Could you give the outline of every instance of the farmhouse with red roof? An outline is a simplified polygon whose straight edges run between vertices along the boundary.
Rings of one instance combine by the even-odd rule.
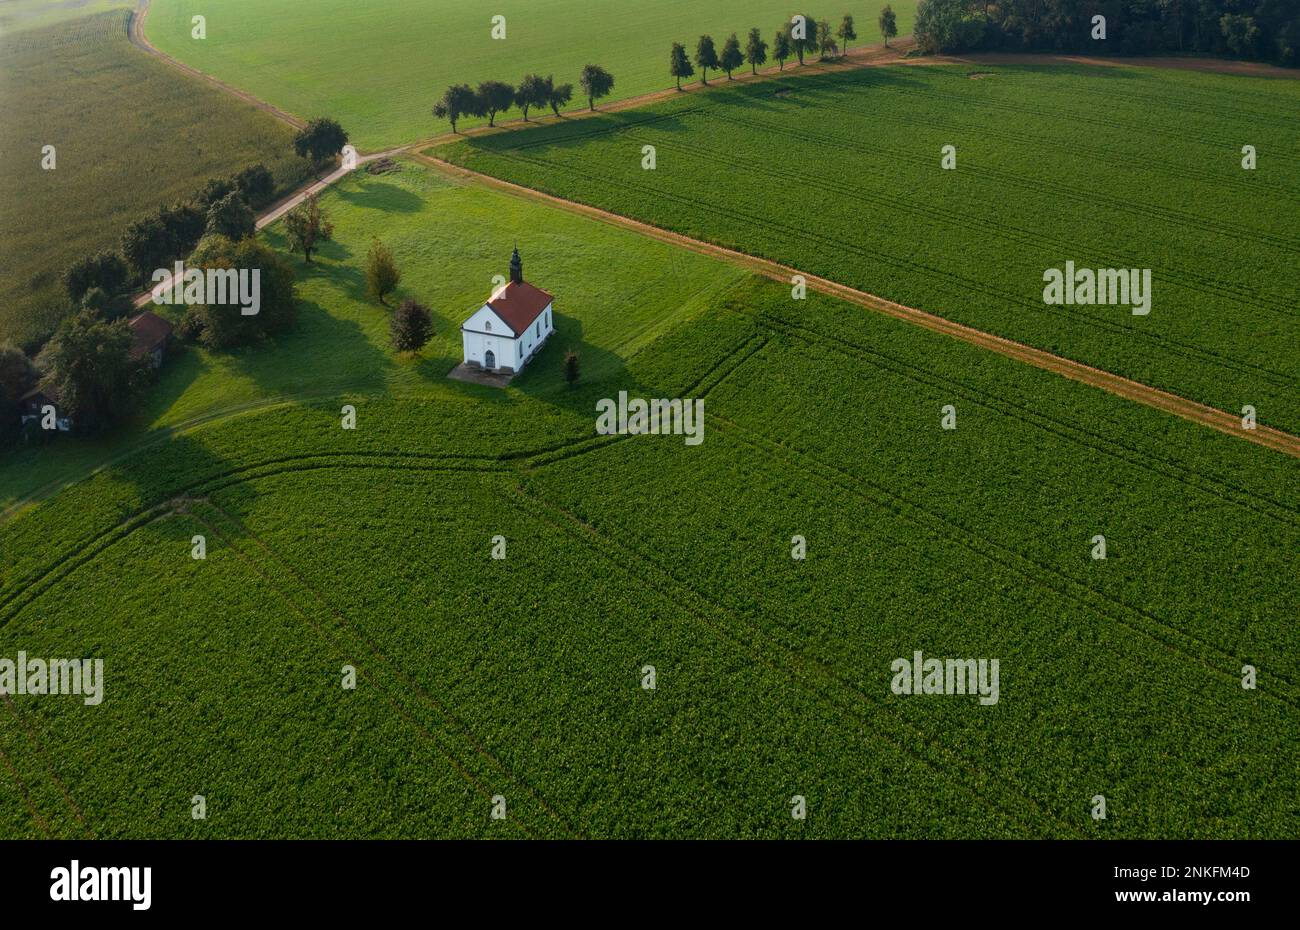
[[[150,311],[145,311],[129,319],[128,325],[132,332],[132,341],[131,355],[134,359],[145,362],[154,369],[161,367],[173,330],[172,324]]]
[[[552,308],[553,298],[549,293],[523,280],[521,256],[516,246],[511,259],[509,281],[499,289],[461,326],[465,366],[507,374],[519,372],[538,351],[553,331]]]

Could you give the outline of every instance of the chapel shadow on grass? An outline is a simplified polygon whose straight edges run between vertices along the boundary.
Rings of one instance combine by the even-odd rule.
[[[616,352],[585,342],[583,321],[576,319],[566,319],[557,314],[556,319],[557,328],[541,351],[503,393],[517,392],[527,398],[584,416],[595,417],[595,405],[598,400],[617,397],[619,391],[626,391],[629,397],[678,397],[684,386],[645,383],[633,376],[624,357]],[[564,359],[570,348],[578,354],[580,375],[577,382],[571,386],[564,378]]]

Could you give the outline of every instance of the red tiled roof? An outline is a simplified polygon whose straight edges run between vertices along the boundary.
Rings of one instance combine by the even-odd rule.
[[[506,323],[517,336],[526,331],[533,322],[553,300],[551,295],[527,282],[519,283],[512,281],[489,298],[488,304]]]
[[[169,337],[173,330],[172,324],[151,311],[145,311],[128,320],[133,336],[132,355],[138,357],[149,354]]]

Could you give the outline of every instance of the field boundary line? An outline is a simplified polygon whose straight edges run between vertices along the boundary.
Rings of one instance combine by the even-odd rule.
[[[214,409],[176,423],[157,427],[143,434],[138,442],[117,452],[110,457],[70,477],[56,479],[13,501],[0,512],[0,526],[32,505],[56,495],[63,490],[89,479],[112,467],[173,440],[215,423],[247,415],[255,415],[280,408],[297,407],[321,401],[344,397],[365,399],[386,398],[401,399],[402,395],[382,391],[358,392],[341,385],[336,389],[271,395],[227,407]],[[421,453],[400,453],[415,456]]]
[[[487,175],[422,153],[414,153],[414,158],[450,174],[477,181],[503,191],[543,202],[709,256],[739,265],[765,277],[788,284],[794,275],[801,275],[813,290],[977,346],[1033,366],[1264,447],[1300,459],[1300,437],[1265,425],[1248,431],[1241,428],[1238,416],[1133,380],[917,309],[804,272],[792,267],[658,227],[654,225]]]
[[[943,386],[977,406],[1001,416],[1018,416],[1035,429],[1045,431],[1090,451],[1103,453],[1127,465],[1169,478],[1197,492],[1294,528],[1300,528],[1300,511],[1270,497],[1264,497],[1221,477],[1209,475],[1189,466],[1128,444],[1114,436],[1051,416],[1009,398],[991,394],[974,385],[893,356],[871,345],[862,345],[843,338],[821,333],[790,321],[764,314],[755,318],[758,323],[809,346],[820,345],[854,363],[861,363],[909,381],[933,387]],[[1234,493],[1222,493],[1225,488]]]
[[[144,24],[151,5],[151,0],[137,0],[137,6],[128,13],[128,38],[132,44],[147,54],[158,59],[190,76],[198,79],[236,97],[295,129],[303,129],[306,125],[306,121],[225,82],[177,59],[159,49],[150,42],[144,31]]]
[[[493,157],[519,162],[550,172],[581,176],[585,180],[597,179],[604,183],[625,189],[635,189],[664,200],[691,208],[704,205],[713,213],[746,223],[768,231],[774,230],[794,235],[803,241],[826,245],[881,264],[919,273],[930,282],[965,295],[979,294],[1006,307],[1019,306],[1030,312],[1043,312],[1044,305],[1025,297],[1006,293],[999,285],[932,266],[910,255],[870,251],[866,246],[765,216],[759,216],[733,204],[716,202],[704,203],[687,196],[600,175],[589,169],[583,170],[519,153],[521,147],[492,152]],[[1282,373],[1238,357],[1227,356],[1213,350],[1107,318],[1076,305],[1069,319],[1071,323],[1144,343],[1162,354],[1189,360],[1200,365],[1211,365],[1282,388],[1289,388],[1294,381]],[[990,232],[1000,238],[1019,243],[1007,227]],[[1242,305],[1269,312],[1252,297]],[[763,257],[739,252],[761,261]],[[1189,290],[1197,290],[1184,283]]]

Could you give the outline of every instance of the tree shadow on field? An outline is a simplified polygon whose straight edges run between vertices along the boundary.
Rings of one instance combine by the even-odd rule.
[[[848,70],[836,70],[813,73],[796,71],[787,78],[743,85],[744,91],[734,94],[716,94],[711,98],[719,110],[767,110],[777,113],[790,113],[792,109],[814,107],[820,102],[838,102],[842,107],[847,91],[858,92],[864,105],[863,116],[871,116],[872,94],[897,89],[925,89],[925,82],[917,78],[915,67],[899,65]]]
[[[676,111],[661,113],[633,110],[605,113],[580,119],[556,122],[520,130],[492,135],[469,137],[466,142],[472,151],[487,154],[525,149],[531,154],[541,155],[551,151],[580,147],[595,139],[604,139],[629,130],[645,129],[660,133],[681,133],[688,129]],[[684,96],[680,99],[686,101],[692,98]]]
[[[354,255],[353,250],[341,242],[331,238],[319,244],[315,250],[315,256],[332,262],[342,263]],[[310,265],[316,265],[315,257]]]
[[[156,376],[146,389],[141,411],[141,421],[145,424],[154,422],[175,404],[210,367],[205,356],[193,346],[174,339],[161,368],[157,371]]]
[[[416,193],[386,181],[378,180],[361,180],[355,187],[339,186],[336,190],[336,196],[349,205],[354,207],[400,213],[418,213],[424,206],[424,200]]]
[[[103,473],[90,480],[132,486],[142,511],[160,507],[163,515],[186,513],[194,502],[205,497],[212,487],[235,480],[235,476],[252,462],[239,463],[226,457],[211,444],[192,434],[164,428],[152,432],[146,441],[127,457],[107,467]],[[177,558],[189,558],[189,541],[187,536],[177,554]]]
[[[297,303],[297,318],[291,330],[253,345],[234,350],[230,354],[238,371],[268,395],[342,393],[384,389],[387,373],[394,365],[393,359],[374,344],[358,322],[333,316],[317,302],[299,299]],[[385,330],[389,311],[378,308]]]
[[[328,275],[334,262],[343,263],[353,255],[353,251],[345,244],[335,239],[320,241],[313,250],[312,262],[307,262],[302,253],[291,249],[290,244],[280,225],[259,231],[259,235],[268,245],[279,253],[281,258],[289,264],[294,273],[296,282]]]
[[[529,363],[525,369],[510,385],[510,392],[517,392],[528,399],[593,418],[594,423],[596,401],[605,398],[616,399],[620,391],[626,391],[630,398],[677,397],[683,386],[653,385],[644,383],[629,372],[626,358],[616,352],[588,342],[584,339],[584,323],[580,319],[568,318],[556,313],[556,329],[543,348]],[[570,349],[579,356],[579,380],[572,387],[564,380],[564,359]]]

